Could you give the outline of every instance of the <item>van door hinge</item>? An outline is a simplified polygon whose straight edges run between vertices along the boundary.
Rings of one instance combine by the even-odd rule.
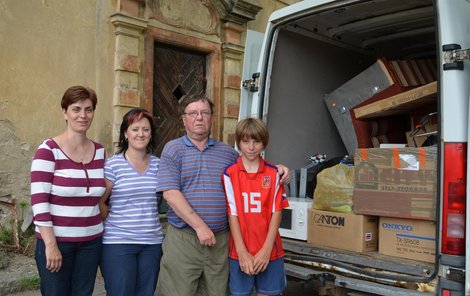
[[[254,92],[258,91],[259,87],[259,81],[260,73],[258,72],[252,74],[252,78],[247,80],[244,80],[242,83],[242,87],[249,90],[249,91]]]
[[[463,61],[470,60],[470,49],[462,50],[460,44],[448,44],[443,46],[444,55],[443,53],[444,61],[443,70],[463,70],[464,66]]]

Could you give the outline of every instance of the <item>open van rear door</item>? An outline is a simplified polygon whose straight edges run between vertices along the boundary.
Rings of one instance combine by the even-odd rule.
[[[469,116],[470,112],[469,100],[470,88],[470,63],[468,56],[470,45],[470,1],[453,1],[437,0],[437,12],[438,38],[442,54],[441,59],[442,63],[440,71],[441,75],[440,84],[441,141],[442,145],[441,170],[442,193],[441,200],[441,266],[444,271],[441,275],[441,288],[446,289],[446,284],[452,282],[459,274],[465,278],[465,295],[470,295],[470,276],[467,272],[470,268],[470,256],[466,256],[466,246],[470,245],[469,225],[470,221],[470,204],[467,198],[470,194],[467,175],[470,167],[465,157],[469,155],[468,146],[468,140],[470,136]],[[447,189],[452,183],[451,177],[446,174],[450,173],[454,174],[459,170],[466,183],[466,198],[464,195],[459,207],[456,202],[450,203],[451,193],[447,194]],[[460,147],[467,147],[466,155],[462,155],[461,168],[450,155],[454,155],[450,149],[456,145],[463,145]],[[454,249],[450,246],[452,241],[456,241],[464,238],[463,250]],[[454,266],[465,266],[465,270],[460,270]],[[452,168],[451,171],[446,168]]]
[[[239,118],[244,118],[251,114],[251,109],[253,100],[253,96],[256,91],[257,93],[258,82],[256,78],[259,59],[264,34],[256,31],[251,30],[247,30],[247,33],[245,47],[245,52],[243,64],[243,79],[244,79],[241,92],[240,109]]]
[[[270,18],[264,38],[257,70],[245,75],[247,90],[243,90],[240,109],[240,118],[251,116],[260,117],[272,124],[279,118],[284,120],[280,125],[290,125],[298,118],[306,118],[294,109],[293,98],[298,90],[303,90],[302,96],[296,96],[296,104],[306,96],[320,98],[327,87],[323,85],[325,80],[311,81],[300,79],[308,75],[300,76],[295,66],[285,67],[292,71],[281,72],[271,65],[280,60],[290,61],[289,55],[275,48],[283,36],[279,31],[285,28],[296,30],[295,26],[289,27],[290,23],[297,24],[307,16],[315,14],[318,23],[335,24],[331,11],[339,15],[349,7],[367,8],[369,6],[393,3],[395,7],[408,4],[419,6],[421,2],[426,4],[425,11],[436,14],[431,19],[429,27],[421,29],[436,36],[437,44],[432,43],[433,53],[436,57],[438,73],[439,123],[439,177],[437,184],[439,188],[438,205],[438,217],[439,225],[435,236],[439,238],[436,251],[438,260],[437,267],[441,289],[437,294],[450,295],[470,295],[470,275],[467,274],[470,269],[470,256],[466,256],[466,246],[470,246],[470,218],[470,202],[466,202],[470,192],[467,175],[470,168],[467,160],[470,132],[470,63],[465,56],[465,50],[470,49],[470,0],[395,1],[371,0],[343,1],[305,0],[273,13]],[[281,146],[270,145],[280,151],[272,154],[277,157],[289,154],[304,155],[303,151],[299,151],[303,144],[296,143],[284,152]],[[284,138],[288,134],[296,139],[309,139],[315,137],[294,137],[297,126],[289,130],[274,128],[271,131]],[[324,53],[327,62],[333,61],[330,66],[344,65],[345,56],[341,54],[341,61],[332,55]],[[399,28],[388,35],[397,38],[401,35],[423,33],[419,29],[403,31]],[[318,149],[327,140],[334,140],[319,137],[315,142],[315,152],[331,149]],[[311,54],[309,57],[315,62],[312,68],[330,70]],[[325,125],[306,124],[309,133],[318,133],[319,126],[325,130]],[[274,104],[282,99],[282,108],[276,109],[281,115],[273,119]],[[347,82],[347,74],[335,70],[335,78]],[[449,147],[459,149],[460,157],[448,156]],[[297,159],[293,160],[294,164],[272,158],[277,161],[289,165],[293,168],[299,167]],[[311,26],[301,34],[316,34],[316,27]],[[323,116],[323,112],[314,111],[308,114],[308,118]],[[406,19],[409,15],[407,11],[398,11],[395,15]],[[381,27],[363,20],[360,24],[372,27],[367,30]],[[423,44],[402,43],[403,48],[420,48],[415,46]],[[351,22],[351,28],[362,29],[357,23]],[[285,110],[295,114],[286,119]],[[328,34],[320,31],[322,34],[317,44]],[[268,121],[268,104],[272,110]],[[322,19],[325,15],[330,16],[328,21]],[[310,52],[317,52],[317,48],[312,47]],[[351,13],[349,17],[353,20],[356,15]],[[300,61],[291,65],[302,66]],[[455,192],[460,194],[456,203]],[[291,56],[303,56],[295,52]],[[324,107],[319,99],[318,107]],[[444,172],[452,172],[452,178]],[[246,54],[253,52],[247,48]],[[418,56],[424,52],[414,52]],[[318,77],[322,77],[323,73],[318,73]],[[311,93],[306,93],[305,89],[309,89]],[[460,190],[455,190],[455,183]],[[333,43],[332,38],[326,40]]]

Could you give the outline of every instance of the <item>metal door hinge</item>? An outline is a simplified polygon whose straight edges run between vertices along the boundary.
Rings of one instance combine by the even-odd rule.
[[[463,61],[470,60],[470,49],[466,49],[462,50],[460,44],[448,44],[443,46],[443,51],[444,51],[443,55],[444,61],[443,70],[463,70],[464,66]]]
[[[247,80],[244,80],[242,83],[242,87],[249,90],[249,91],[254,92],[258,91],[259,87],[259,81],[260,73],[258,72],[252,74],[252,78]]]

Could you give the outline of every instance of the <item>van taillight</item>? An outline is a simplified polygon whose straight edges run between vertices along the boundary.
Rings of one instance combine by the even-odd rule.
[[[443,195],[442,237],[442,252],[447,254],[458,255],[465,255],[465,235],[466,181],[467,143],[444,143],[444,172]]]

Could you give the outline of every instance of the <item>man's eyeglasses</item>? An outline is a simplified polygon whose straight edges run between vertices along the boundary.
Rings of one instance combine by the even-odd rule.
[[[190,111],[183,114],[189,116],[191,118],[197,118],[198,115],[200,115],[204,118],[207,118],[212,115],[212,112],[208,111],[200,111],[202,112],[194,111]]]

